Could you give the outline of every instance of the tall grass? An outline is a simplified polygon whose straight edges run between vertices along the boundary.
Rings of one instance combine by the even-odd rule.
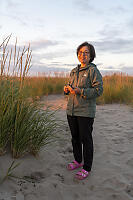
[[[55,94],[59,94],[63,93],[63,87],[65,83],[67,83],[68,78],[64,75],[64,77],[63,74],[61,76],[57,76],[51,77],[52,76],[36,77],[26,77],[25,82],[25,92],[28,96],[33,98],[34,100],[37,96],[39,97],[44,96],[42,95]]]
[[[104,76],[103,79],[103,85],[104,91],[102,96],[97,99],[97,103],[99,104],[116,103],[133,104],[133,76],[130,76],[126,74],[120,73],[113,73],[115,74]],[[26,77],[25,87],[27,92],[26,92],[30,97],[34,98],[37,96],[41,97],[41,96],[49,94],[59,94],[63,93],[63,86],[68,82],[69,76],[67,75],[68,76],[62,74],[61,76],[56,76],[52,77],[48,76],[41,77]]]
[[[122,73],[114,73],[114,74],[106,76],[103,77],[103,85],[104,91],[102,96],[98,98],[98,102],[100,103],[104,103],[106,104],[111,103],[115,103],[132,104],[133,106],[133,77]]]
[[[41,148],[53,139],[55,131],[59,124],[55,121],[54,113],[47,108],[43,111],[40,106],[34,102],[29,101],[25,89],[25,80],[31,65],[30,66],[32,56],[31,55],[30,44],[27,49],[25,47],[21,50],[23,51],[17,50],[17,39],[15,44],[14,49],[8,49],[8,43],[10,39],[11,35],[10,34],[3,42],[0,46],[2,51],[1,56],[0,81],[0,154],[5,153],[7,145],[9,144],[13,157],[17,158],[24,155],[26,153],[31,153],[35,155],[39,152]]]

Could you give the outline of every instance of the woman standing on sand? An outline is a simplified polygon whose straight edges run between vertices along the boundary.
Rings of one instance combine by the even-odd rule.
[[[102,94],[103,90],[103,86],[102,77],[100,73],[95,64],[92,63],[92,62],[96,56],[94,47],[87,42],[83,42],[77,49],[77,55],[78,59],[81,64],[79,65],[71,71],[70,76],[69,84],[66,86],[64,86],[64,93],[69,95],[67,107],[67,118],[69,126],[71,131],[74,160],[67,166],[68,170],[73,170],[82,167],[82,169],[78,172],[76,174],[75,178],[82,180],[86,178],[89,174],[91,170],[92,166],[93,158],[93,140],[92,135],[93,125],[96,109],[96,98]],[[83,157],[84,163],[82,163],[82,143],[83,145]]]

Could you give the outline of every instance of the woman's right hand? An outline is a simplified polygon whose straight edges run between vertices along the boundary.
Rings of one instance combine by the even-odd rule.
[[[75,94],[75,92],[73,88],[70,86],[68,85],[66,86],[68,90],[71,94]]]
[[[69,91],[68,86],[64,86],[64,92],[67,94]]]

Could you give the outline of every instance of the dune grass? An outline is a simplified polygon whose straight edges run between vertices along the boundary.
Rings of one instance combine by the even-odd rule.
[[[55,118],[55,111],[51,111],[47,106],[45,110],[41,109],[41,105],[29,100],[27,91],[26,77],[30,68],[30,64],[32,56],[31,55],[30,44],[27,49],[25,47],[21,50],[17,48],[17,39],[15,44],[14,49],[8,49],[8,43],[11,37],[10,34],[3,42],[1,46],[0,44],[1,56],[0,81],[0,155],[5,154],[7,145],[10,146],[10,149],[14,158],[18,158],[23,155],[27,153],[31,153],[35,156],[40,150],[44,146],[55,139],[54,133],[57,131],[58,123]]]

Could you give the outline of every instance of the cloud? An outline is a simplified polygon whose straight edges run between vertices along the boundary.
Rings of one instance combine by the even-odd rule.
[[[63,50],[52,52],[54,51],[47,53],[42,52],[41,50],[46,48],[55,46],[61,44],[55,41],[49,40],[37,40],[39,41],[34,41],[31,45],[30,49],[32,50],[32,57],[31,64],[34,66],[39,66],[41,68],[46,65],[46,66],[51,68],[52,67],[62,68],[63,65],[66,69],[66,67],[59,59],[59,61],[53,60],[56,58],[60,58],[70,54],[70,51],[66,50],[62,51]],[[10,55],[11,50],[12,48],[12,58],[14,55],[15,48],[15,44],[16,43],[12,44],[9,43],[7,47],[6,52],[10,51],[9,52]],[[18,45],[17,43],[16,52],[16,56],[18,56],[18,51],[19,53],[19,57],[20,57],[24,48],[24,45]],[[23,60],[25,60],[27,53],[27,51],[23,57]],[[28,45],[25,45],[25,49],[29,48],[28,47]],[[68,69],[69,67],[69,65],[67,65]],[[37,51],[38,50],[39,50],[41,51]],[[8,57],[9,59],[9,56]]]
[[[7,15],[7,17],[11,18],[16,21],[18,21],[21,25],[26,26],[28,26],[27,20],[24,20],[24,17],[23,20],[20,16],[19,18],[19,15],[15,14],[17,15],[13,14],[11,15]]]
[[[33,20],[34,21],[33,19],[30,20],[29,17],[30,19],[29,15],[25,16],[27,15],[23,12],[25,11],[22,11],[21,7],[22,1],[18,3],[17,1],[13,0],[3,0],[3,3],[4,7],[3,5],[2,15],[3,17],[7,17],[11,20],[13,20],[19,23],[20,23],[21,26],[27,26],[28,28],[29,24],[30,23],[28,22]]]
[[[97,66],[99,66],[103,65],[103,63],[96,63]]]
[[[53,68],[57,68],[61,70],[63,69],[61,68],[65,69],[70,70],[78,65],[76,64],[70,63],[72,64],[68,63],[64,63],[60,61],[61,62],[54,62],[50,60],[50,62],[43,62],[45,61],[42,62],[40,58],[39,60],[37,56],[36,58],[34,57],[33,56],[32,63],[32,67],[33,65],[35,69],[36,66],[39,66],[38,70],[40,71],[40,69],[44,69],[42,70],[45,71],[45,66],[47,70],[48,67],[49,69]]]
[[[132,15],[127,23],[127,27],[126,30],[128,27],[128,34],[130,30],[132,35],[133,35],[133,15]]]
[[[116,13],[125,14],[129,12],[130,11],[126,8],[120,5],[116,6],[111,9],[113,13],[114,11],[115,15]]]
[[[20,25],[27,26],[28,27],[29,26],[27,20],[27,18],[24,20],[23,16],[21,19],[20,14],[16,14],[18,13],[14,14],[16,13],[8,14],[2,13],[2,16],[7,17],[11,20],[12,18],[15,22],[16,21],[20,23]]]
[[[62,50],[64,51],[60,51],[45,53],[43,54],[43,58],[47,60],[52,60],[56,58],[67,57],[65,56],[71,55],[71,52],[67,50]]]
[[[117,25],[105,24],[103,28],[101,28],[103,29],[99,31],[98,34],[100,37],[101,38],[105,40],[105,39],[109,39],[116,38],[120,35],[121,35],[122,31],[121,32],[121,27]]]
[[[69,56],[74,55],[72,54],[76,52],[73,52],[73,49],[61,49],[56,50],[55,46],[58,45],[60,45],[60,42],[52,41],[49,42],[47,44],[47,42],[42,45],[41,43],[42,46],[40,46],[40,41],[38,44],[37,42],[37,47],[32,46],[32,42],[31,45],[31,49],[33,50],[32,53],[33,60],[38,62],[39,60],[42,63],[47,62],[49,63],[56,62],[58,61],[53,59],[67,58],[65,57]],[[53,49],[43,52],[39,52],[39,54],[36,50],[42,49],[43,47],[44,51],[46,47],[47,49],[47,47],[52,47]],[[60,62],[59,60],[58,62]],[[46,46],[45,45],[46,43]]]
[[[133,65],[132,67],[130,66],[125,66],[120,69],[122,71],[120,72],[126,73],[132,75],[133,75]]]
[[[101,17],[101,15],[106,17],[113,14],[117,15],[122,14],[122,15],[126,15],[127,12],[128,14],[130,10],[120,3],[115,2],[113,6],[113,2],[111,3],[107,3],[109,2],[105,1],[100,5],[99,1],[98,0],[94,1],[94,4],[93,1],[89,0],[73,0],[74,4],[74,6],[75,6],[81,10],[79,11],[88,12],[89,14],[91,13],[95,14],[99,17]]]
[[[59,72],[70,73],[71,70],[75,67],[76,67],[76,64],[59,64],[61,65],[57,64],[57,65],[55,64],[51,65],[53,64],[48,65],[46,64],[42,64],[40,65],[33,65],[30,70],[30,73],[31,75],[35,73],[36,75],[39,71],[39,73],[50,73]],[[116,68],[113,66],[108,66],[103,69],[100,69],[100,71],[103,76],[106,75],[116,73],[125,73],[129,75],[133,75],[133,67],[129,66],[125,66],[121,68]]]
[[[129,75],[133,75],[133,67],[131,66],[126,66],[125,64],[125,67],[122,63],[123,67],[121,66],[117,67],[117,68],[113,66],[107,66],[101,69],[100,68],[100,72],[103,74],[101,75],[106,75],[116,73],[125,73]]]
[[[34,55],[36,58],[36,55],[39,59],[44,58],[44,54],[46,58],[50,58],[50,54],[52,58],[53,56],[54,58],[54,52],[50,53],[37,53],[36,51],[44,49],[44,50],[49,47],[58,46],[61,42],[49,40],[39,39],[41,40],[31,41],[30,44],[30,49],[31,49],[33,53],[31,54]],[[26,48],[28,48],[29,44],[29,42],[25,42],[25,44],[21,45],[17,44],[17,52],[20,48],[21,50],[25,47]],[[14,45],[9,43],[8,46],[9,51],[12,47],[13,51],[15,47],[15,43],[14,41]]]
[[[108,70],[114,70],[116,69],[112,66],[108,66]]]
[[[32,75],[34,74],[35,75],[38,73],[43,73],[41,74],[45,73],[43,74],[51,73],[49,74],[57,72],[58,73],[62,73],[67,74],[65,73],[70,73],[70,72],[73,67],[74,66],[69,67],[71,66],[67,67],[63,65],[49,65],[43,64],[41,65],[32,65],[31,70],[30,68],[29,74]]]
[[[20,1],[19,4],[17,1],[13,0],[3,0],[3,1],[5,4],[6,9],[10,9],[15,7],[15,8],[20,5]]]
[[[43,49],[47,48],[51,46],[56,46],[60,44],[61,43],[57,41],[47,40],[40,40],[36,41],[31,41],[31,48],[34,50]]]
[[[11,19],[17,22],[22,26],[28,27],[30,26],[38,28],[43,29],[44,27],[45,26],[44,21],[43,19],[34,17],[34,20],[33,17],[28,16],[25,14],[24,13],[25,17],[23,17],[23,13],[17,13],[17,10],[16,13],[8,14],[3,13],[2,15],[5,17],[8,17],[11,21]]]
[[[32,26],[38,28],[44,28],[44,19],[42,18],[37,17],[36,15],[34,16],[29,15],[29,11],[27,14],[25,10],[22,10],[22,7],[25,2],[22,1],[18,2],[15,0],[2,0],[3,2],[3,7],[1,15],[5,17],[7,17],[11,20],[13,20],[19,23],[20,23],[21,26],[28,26],[26,27]]]
[[[123,54],[124,53],[132,53],[133,51],[133,39],[129,39],[117,38],[112,39],[114,38],[110,39],[103,39],[100,41],[91,41],[91,43],[93,43],[96,48],[101,51],[113,53],[119,53],[117,54],[121,53]]]
[[[32,55],[32,62],[31,62],[33,67],[32,67],[31,71],[41,72],[54,71],[63,71],[67,72],[72,70],[71,69],[75,67],[77,64],[70,63],[66,63],[62,62],[62,58],[60,62],[60,60],[56,61],[56,59],[54,62],[54,59],[58,57],[60,59],[60,58],[65,56],[71,52],[67,51],[62,51],[64,52],[60,51],[62,52],[57,52],[47,53],[43,54],[45,53],[40,53],[38,54],[34,52]]]
[[[93,10],[94,8],[91,6],[90,1],[91,0],[74,0],[73,3],[74,1],[74,6],[75,6],[80,9],[80,10],[86,12],[84,11],[89,11],[89,12]]]

